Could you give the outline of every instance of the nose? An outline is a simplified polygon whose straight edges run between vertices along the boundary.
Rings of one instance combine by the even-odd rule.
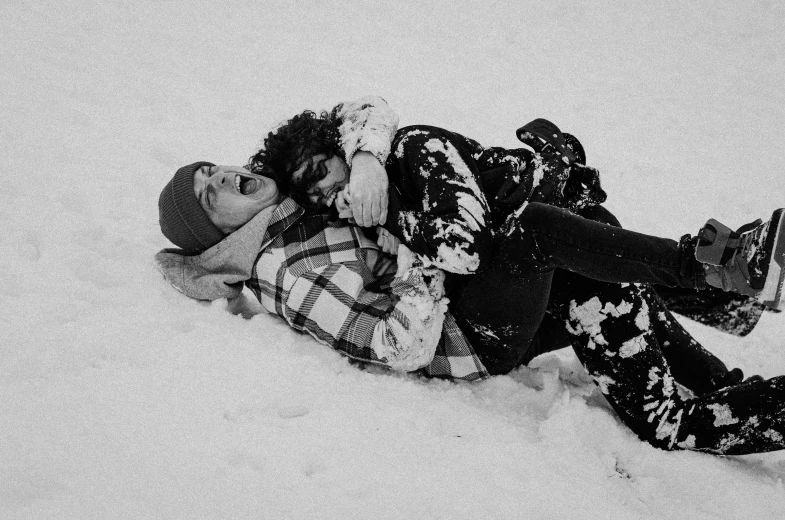
[[[232,176],[231,172],[219,171],[213,171],[210,176],[210,180],[215,187],[225,187]]]

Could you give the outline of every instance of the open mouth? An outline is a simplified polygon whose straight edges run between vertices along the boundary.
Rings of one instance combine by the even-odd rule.
[[[259,190],[262,184],[260,179],[239,174],[235,178],[235,186],[239,193],[243,195],[249,195],[254,193]]]
[[[323,204],[328,207],[332,206],[337,196],[338,192],[338,190],[334,189],[333,188],[323,200]]]

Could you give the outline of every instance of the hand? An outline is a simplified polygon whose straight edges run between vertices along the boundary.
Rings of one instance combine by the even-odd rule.
[[[385,169],[372,153],[360,151],[353,156],[349,184],[351,199],[350,205],[355,222],[359,225],[366,227],[385,224],[387,218],[388,196],[387,192],[389,183]]]
[[[570,175],[565,184],[563,191],[563,195],[564,207],[574,212],[578,211],[589,205],[596,205],[601,204],[607,200],[607,193],[601,188],[599,173],[596,169],[580,164],[573,164],[570,170]]]
[[[351,207],[351,197],[348,186],[337,194],[334,202],[340,218],[345,218],[349,220],[349,222],[354,223],[354,219],[352,215]]]
[[[400,240],[385,229],[381,227],[377,227],[378,236],[377,243],[386,254],[397,255],[398,253],[398,248],[401,244]]]

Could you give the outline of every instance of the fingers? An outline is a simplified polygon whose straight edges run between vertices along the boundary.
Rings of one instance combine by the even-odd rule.
[[[382,228],[378,228],[378,234],[377,243],[384,253],[390,253],[389,248],[389,238],[387,232]]]
[[[362,193],[355,190],[352,196],[344,196],[343,199],[351,208],[351,212],[352,216],[359,225],[368,227],[386,223],[388,214],[388,197],[385,190]],[[336,206],[340,208],[338,205],[340,199],[336,199]]]
[[[384,251],[389,254],[393,255],[397,255],[397,252],[399,243],[393,236],[388,236],[386,244]]]
[[[379,245],[383,252],[393,255],[397,255],[398,251],[398,247],[400,243],[398,239],[393,235],[383,228],[377,227],[378,234],[377,243]]]
[[[372,202],[367,202],[363,204],[362,211],[364,226],[368,227],[373,225],[372,206]]]
[[[366,227],[377,225],[379,222],[380,205],[378,203],[374,204],[374,199],[365,197],[361,200],[356,194],[352,202],[352,213],[354,218],[359,225]]]
[[[381,206],[378,199],[376,199],[372,202],[371,209],[371,213],[373,224],[374,226],[380,224],[380,220]]]
[[[386,194],[382,194],[380,198],[380,207],[378,223],[379,225],[383,225],[387,222],[388,206],[388,197]]]
[[[364,226],[376,226],[387,222],[387,195],[384,193],[379,193],[365,198],[362,203],[356,202],[352,209],[362,215],[362,220]],[[357,218],[355,213],[355,219]]]
[[[352,212],[352,216],[355,221],[357,225],[365,226],[363,216],[363,205],[355,199],[352,204],[351,207]]]

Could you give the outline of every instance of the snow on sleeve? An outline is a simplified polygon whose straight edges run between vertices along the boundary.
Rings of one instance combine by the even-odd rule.
[[[428,245],[418,250],[427,265],[433,265],[451,272],[466,274],[474,273],[479,267],[481,260],[477,238],[486,231],[486,213],[490,212],[488,203],[475,175],[452,143],[441,137],[431,137],[421,143],[422,148],[412,152],[419,165],[416,171],[429,187],[423,190],[422,211],[399,211],[397,224],[405,241],[411,244]],[[404,145],[409,138],[424,134],[419,131],[412,131],[399,141],[395,152],[398,157],[403,157]],[[442,205],[453,208],[451,212],[434,215],[432,211],[438,211]]]
[[[370,152],[383,164],[389,154],[392,141],[398,126],[399,120],[398,116],[380,96],[366,96],[354,101],[340,104],[333,110],[340,122],[340,144],[345,154],[347,164],[351,167],[352,159],[355,153],[360,150]]]
[[[398,319],[382,320],[376,325],[373,335],[371,347],[378,358],[394,370],[413,371],[427,366],[432,360],[441,336],[448,300],[444,298],[443,273],[433,268],[425,268],[415,254],[401,244],[398,251],[398,270],[395,281],[391,284],[391,288],[400,298],[395,311]]]
[[[484,214],[490,209],[483,191],[478,184],[475,176],[461,157],[458,151],[450,142],[446,142],[440,139],[433,138],[425,143],[425,148],[432,153],[439,153],[445,156],[451,171],[456,174],[456,178],[448,180],[448,183],[457,185],[465,189],[474,196],[459,196],[458,203],[461,210],[472,217],[466,221],[471,226],[472,219],[479,226],[485,226]]]
[[[429,224],[433,229],[433,237],[437,244],[433,255],[423,255],[422,259],[426,266],[435,266],[441,269],[460,274],[469,274],[475,272],[479,267],[481,261],[478,252],[469,252],[474,242],[474,237],[466,229],[462,223],[455,220],[436,218]],[[416,235],[421,233],[421,222],[416,211],[401,211],[398,216],[398,224],[403,235],[404,240],[411,243]]]

